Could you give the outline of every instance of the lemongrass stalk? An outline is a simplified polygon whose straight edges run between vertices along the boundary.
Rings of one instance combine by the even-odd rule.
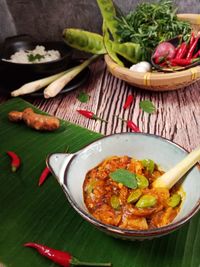
[[[61,77],[53,82],[47,87],[45,88],[44,93],[44,97],[46,98],[50,98],[56,96],[67,84],[83,70],[91,63],[99,57],[99,55],[95,55],[90,58],[86,60],[81,64],[75,67],[70,70],[65,74]]]
[[[174,184],[187,173],[187,171],[191,169],[200,159],[200,147],[194,150],[190,153],[181,161],[171,169],[154,181],[152,185],[153,185],[154,188],[159,187],[164,187],[169,189],[173,187]]]
[[[44,87],[51,83],[55,80],[59,78],[68,72],[68,70],[67,70],[51,76],[34,81],[27,83],[22,86],[18,89],[15,90],[11,92],[11,96],[16,97],[20,95],[22,95],[32,93],[39,90]]]

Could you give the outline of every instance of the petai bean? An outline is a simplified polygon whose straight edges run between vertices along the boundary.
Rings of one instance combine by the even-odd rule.
[[[136,175],[137,182],[138,188],[145,188],[149,186],[149,182],[147,178],[145,176],[141,175]]]
[[[130,203],[135,203],[137,200],[138,202],[138,200],[141,196],[142,195],[142,191],[139,189],[135,189],[137,190],[133,190],[128,197],[127,202]]]
[[[167,201],[168,206],[169,206],[173,208],[179,205],[179,204],[181,200],[181,196],[178,194],[173,194]]]
[[[64,29],[63,33],[64,41],[70,46],[76,49],[86,52],[94,54],[105,54],[106,52],[106,50],[104,46],[103,37],[100,35],[99,34],[86,31],[80,29],[66,28],[68,29]]]
[[[141,59],[141,48],[139,44],[132,43],[126,42],[128,43],[120,43],[112,42],[112,50],[116,53],[127,59],[129,61],[133,63],[138,63]]]
[[[108,54],[118,65],[123,66],[124,66],[123,62],[118,58],[116,54],[113,50],[112,47],[112,43],[109,38],[109,34],[106,23],[107,22],[103,21],[103,39],[104,45],[106,49]]]
[[[114,195],[112,196],[111,197],[110,202],[112,207],[117,210],[117,208],[118,210],[120,206],[120,202],[118,196]]]
[[[149,171],[151,173],[153,173],[155,166],[154,161],[150,159],[145,159],[143,160],[142,161],[143,166],[148,170],[146,171]]]
[[[136,207],[139,208],[146,208],[154,206],[157,202],[157,200],[155,196],[151,195],[143,195],[138,201],[136,204]]]
[[[97,181],[92,180],[94,181],[89,181],[91,182],[87,185],[86,189],[89,195],[90,194],[93,192],[96,182]]]
[[[100,9],[102,17],[106,24],[109,30],[112,35],[114,40],[119,42],[120,40],[120,38],[117,33],[118,22],[116,18],[116,11],[112,0],[97,0],[98,5]]]

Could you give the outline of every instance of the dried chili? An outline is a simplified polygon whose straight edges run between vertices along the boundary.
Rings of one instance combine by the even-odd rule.
[[[41,186],[46,180],[49,174],[51,173],[48,167],[45,167],[41,174],[39,178],[39,181],[38,185]]]
[[[11,151],[7,151],[6,153],[10,156],[11,160],[11,166],[12,172],[14,172],[19,168],[21,164],[21,160],[20,158],[15,152]]]
[[[96,116],[93,112],[86,110],[77,110],[77,112],[87,118],[97,120],[104,121],[102,122],[107,122],[107,121],[101,118]]]
[[[82,262],[78,260],[69,253],[67,252],[57,250],[43,245],[31,242],[29,243],[24,244],[25,247],[29,247],[33,248],[37,250],[39,254],[49,259],[53,262],[59,265],[64,267],[68,267],[72,265],[91,266],[111,266],[111,263],[96,263],[86,262]]]
[[[126,109],[132,104],[133,100],[133,95],[129,94],[131,95],[128,95],[128,96],[123,107],[125,109]]]

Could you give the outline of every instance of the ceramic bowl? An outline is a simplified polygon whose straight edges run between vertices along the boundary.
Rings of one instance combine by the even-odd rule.
[[[7,82],[9,85],[11,80],[14,82],[10,84],[21,84],[44,77],[58,73],[67,69],[70,67],[72,55],[72,49],[68,46],[62,41],[53,41],[39,42],[35,40],[31,36],[24,34],[21,35],[13,36],[6,38],[2,46],[0,58],[0,66],[1,74],[0,81]],[[20,50],[30,50],[35,49],[36,45],[40,45],[44,46],[46,50],[58,50],[61,56],[59,59],[47,62],[39,63],[28,64],[24,63],[15,63],[3,60],[5,59],[9,59],[11,55]]]
[[[108,157],[113,155],[122,156],[127,155],[139,159],[149,158],[153,160],[165,171],[170,169],[184,158],[188,154],[184,149],[168,140],[154,135],[138,133],[122,133],[104,137],[90,144],[81,150],[74,154],[67,154],[57,153],[49,155],[47,159],[47,164],[58,181],[62,188],[69,202],[78,213],[81,216],[87,221],[99,229],[115,237],[125,239],[136,240],[150,239],[168,234],[177,229],[190,220],[200,209],[200,172],[197,165],[181,180],[182,187],[186,194],[186,196],[180,212],[172,223],[164,227],[148,230],[127,230],[105,224],[97,220],[89,214],[83,199],[83,183],[87,172]]]

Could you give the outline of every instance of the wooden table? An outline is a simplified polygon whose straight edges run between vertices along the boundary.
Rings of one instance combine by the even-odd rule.
[[[69,121],[105,135],[122,132],[131,131],[125,126],[127,125],[116,117],[118,116],[124,119],[130,119],[136,123],[142,132],[147,133],[156,134],[169,139],[175,142],[190,151],[200,145],[200,81],[188,87],[179,90],[167,92],[155,92],[147,91],[132,87],[120,80],[112,76],[107,70],[103,60],[100,60],[91,66],[91,72],[89,80],[82,86],[75,90],[65,94],[59,95],[57,97],[47,100],[43,98],[25,98],[38,108],[62,119]],[[108,123],[103,123],[99,121],[89,120],[78,114],[76,109],[87,109],[92,111],[100,117],[108,121]],[[141,100],[149,100],[153,102],[156,107],[156,112],[152,114],[142,112],[139,108],[139,104]],[[87,92],[90,96],[90,100],[86,103],[82,103],[77,100],[77,94],[82,91]],[[131,107],[126,110],[122,108],[126,98],[131,92],[134,97],[134,101]],[[0,103],[3,103],[10,98],[6,96],[0,96]]]

